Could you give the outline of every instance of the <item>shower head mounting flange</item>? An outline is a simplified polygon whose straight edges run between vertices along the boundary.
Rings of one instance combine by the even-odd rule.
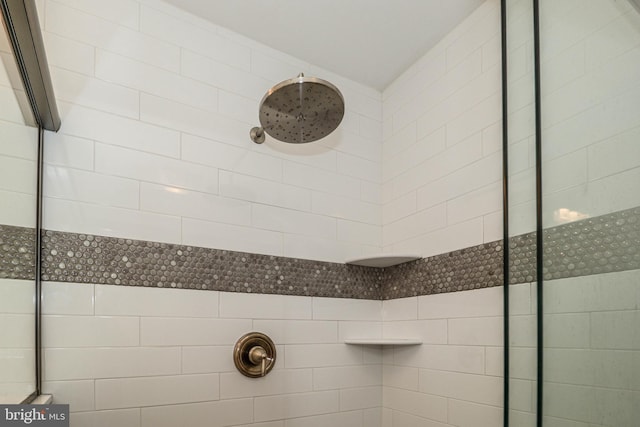
[[[257,144],[261,144],[265,142],[265,133],[263,128],[261,127],[253,127],[250,132],[250,137],[253,142]]]

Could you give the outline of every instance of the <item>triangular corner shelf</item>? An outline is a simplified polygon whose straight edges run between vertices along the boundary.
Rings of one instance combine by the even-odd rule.
[[[345,264],[379,268],[384,268],[393,266],[420,259],[423,256],[415,254],[396,254],[388,253],[390,254],[385,254],[365,256],[351,259],[345,261]]]

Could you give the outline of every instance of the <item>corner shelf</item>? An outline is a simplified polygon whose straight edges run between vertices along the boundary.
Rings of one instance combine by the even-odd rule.
[[[377,338],[375,339],[345,339],[343,343],[354,345],[370,345],[393,346],[400,346],[421,345],[423,341],[416,339],[403,339]]]
[[[356,258],[345,261],[346,264],[370,267],[379,268],[389,267],[420,259],[423,257],[417,254],[381,254]],[[399,346],[407,346],[422,345],[422,340],[414,338],[365,338],[355,339],[345,339],[343,343],[351,345]]]
[[[345,261],[346,264],[379,268],[383,268],[397,265],[423,258],[421,255],[413,254],[381,254],[379,255],[373,255],[350,259]]]

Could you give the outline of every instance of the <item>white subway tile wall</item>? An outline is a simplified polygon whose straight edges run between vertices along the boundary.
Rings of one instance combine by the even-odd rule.
[[[423,343],[420,347],[396,347],[384,351],[383,366],[383,407],[386,414],[383,426],[394,427],[419,426],[460,426],[471,427],[480,426],[495,427],[502,422],[503,379],[502,316],[502,288],[497,288],[484,289],[398,299],[383,302],[384,321],[383,336],[393,337],[402,336],[422,339]],[[515,286],[518,290],[512,298],[513,306],[527,307],[517,312],[530,314],[531,306],[529,284]]]
[[[52,230],[82,232],[259,253],[338,262],[382,249],[381,205],[378,196],[382,166],[382,94],[217,27],[158,0],[147,1],[119,0],[113,11],[100,3],[46,0],[40,3],[54,86],[64,123],[58,135],[47,135],[45,214],[45,227]],[[291,148],[269,138],[259,147],[249,139],[249,130],[258,123],[259,100],[270,87],[303,71],[335,82],[346,97],[345,125],[320,144]]]
[[[501,102],[500,98],[499,1],[488,0],[383,92],[383,147],[382,178],[383,194],[382,242],[384,251],[413,252],[431,256],[499,239],[492,221],[501,210],[501,159],[499,151]]]
[[[640,128],[637,78],[640,65],[640,36],[635,29],[640,21],[636,10],[629,3],[603,2],[594,3],[577,9],[571,1],[555,1],[545,5],[544,34],[541,46],[542,107],[543,211],[546,226],[553,226],[580,219],[602,215],[637,206],[640,202],[637,185],[640,168],[637,136]],[[534,231],[535,225],[532,208],[535,196],[534,157],[530,139],[535,133],[533,126],[533,48],[531,27],[531,2],[513,2],[508,23],[513,29],[510,34],[509,93],[510,151],[517,151],[516,145],[528,144],[530,148],[520,148],[521,155],[529,153],[529,166],[523,163],[513,172],[512,211],[511,231],[514,235]]]
[[[27,121],[23,116],[23,108],[28,119],[32,120],[27,105],[28,100],[17,97],[14,93],[13,87],[20,88],[20,82],[9,45],[7,37],[3,34],[0,38],[0,52],[3,64],[0,69],[0,224],[23,227],[35,227],[35,213],[34,209],[36,198],[36,167],[38,132],[37,128],[26,125]]]
[[[72,425],[79,427],[89,425],[94,418],[114,422],[132,414],[128,409],[135,408],[136,417],[129,420],[127,425],[198,425],[213,418],[219,427],[243,424],[259,426],[272,421],[303,426],[315,426],[334,418],[345,426],[362,426],[363,419],[380,419],[372,409],[379,411],[382,405],[382,349],[343,344],[339,331],[350,330],[355,333],[372,330],[381,335],[381,301],[263,295],[66,283],[45,283],[42,297],[49,308],[43,316],[44,391],[54,393],[55,401],[71,405]],[[264,379],[250,379],[242,376],[233,365],[233,345],[241,335],[254,330],[268,333],[276,343],[278,356],[274,370]]]
[[[0,398],[3,402],[12,403],[19,403],[34,390],[35,376],[33,370],[35,359],[35,345],[32,332],[35,328],[34,282],[29,280],[4,279],[0,280],[0,333],[0,362],[4,368],[0,371]]]
[[[629,271],[547,281],[544,296],[545,318],[545,375],[554,381],[545,382],[545,389],[547,406],[545,413],[550,419],[550,424],[563,422],[578,425],[601,425],[634,426],[638,421],[640,396],[640,337],[637,326],[640,321],[639,300],[640,292],[640,270]]]

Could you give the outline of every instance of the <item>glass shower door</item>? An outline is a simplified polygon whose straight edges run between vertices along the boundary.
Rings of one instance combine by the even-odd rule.
[[[25,94],[9,41],[3,27],[0,31],[0,403],[20,403],[36,391],[35,308],[35,241],[37,177],[38,130]]]
[[[540,0],[540,29],[542,138],[543,264],[544,345],[543,350],[543,411],[545,427],[637,427],[640,422],[640,45],[640,14],[630,0]]]

